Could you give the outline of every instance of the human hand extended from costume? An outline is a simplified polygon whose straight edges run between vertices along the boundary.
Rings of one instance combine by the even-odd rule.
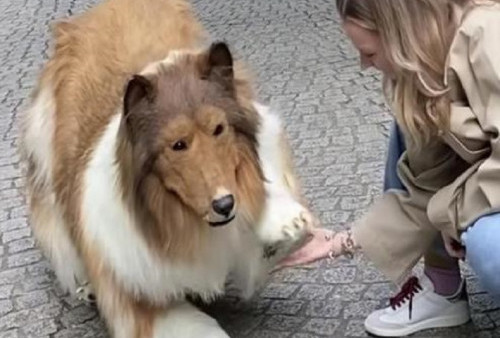
[[[337,256],[346,255],[351,256],[358,247],[354,240],[350,231],[335,232],[324,228],[314,228],[311,232],[308,238],[303,246],[279,262],[275,270],[276,270],[286,267],[311,263],[321,259],[339,257]]]

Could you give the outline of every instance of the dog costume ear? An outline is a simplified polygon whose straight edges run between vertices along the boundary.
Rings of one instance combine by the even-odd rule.
[[[127,84],[123,101],[123,116],[125,125],[131,140],[135,142],[143,133],[147,131],[148,127],[151,127],[152,119],[151,115],[152,111],[150,106],[154,99],[156,94],[156,90],[155,86],[151,80],[141,75],[134,75]]]
[[[211,81],[218,83],[231,91],[234,89],[234,85],[233,80],[234,80],[233,61],[232,55],[226,43],[222,42],[216,42],[211,45],[203,57],[201,70],[202,78]]]
[[[124,98],[124,114],[127,119],[130,114],[139,104],[145,100],[152,101],[154,94],[154,88],[152,83],[146,77],[139,75],[134,75],[129,81],[126,88]]]
[[[222,42],[216,42],[211,45],[208,52],[208,63],[209,73],[216,74],[226,79],[233,78],[233,59],[230,51],[226,43]]]

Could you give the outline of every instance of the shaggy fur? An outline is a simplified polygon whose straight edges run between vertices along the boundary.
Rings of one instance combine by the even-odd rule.
[[[73,293],[83,284],[87,292],[95,292],[98,307],[114,337],[228,337],[215,321],[185,301],[186,295],[193,295],[209,301],[224,293],[224,284],[231,279],[246,298],[252,295],[274,263],[302,240],[314,219],[301,202],[301,196],[291,163],[291,155],[278,117],[254,100],[249,81],[223,42],[204,47],[205,33],[193,15],[188,4],[180,0],[110,0],[80,16],[57,24],[54,29],[55,48],[42,73],[23,123],[22,154],[28,165],[28,196],[33,230],[39,244],[51,261],[63,287]]]

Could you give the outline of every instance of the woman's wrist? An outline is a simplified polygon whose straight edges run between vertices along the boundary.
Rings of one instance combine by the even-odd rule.
[[[329,253],[329,257],[333,259],[340,256],[345,256],[352,259],[356,251],[360,249],[360,247],[355,240],[351,230],[344,230],[346,231],[337,232],[332,235],[326,235],[324,239],[331,242],[331,250]]]

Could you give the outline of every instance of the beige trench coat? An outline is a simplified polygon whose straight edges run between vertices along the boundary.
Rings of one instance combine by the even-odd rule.
[[[446,67],[446,78],[451,90],[452,103],[450,121],[450,132],[444,133],[442,142],[419,152],[408,142],[407,149],[398,162],[398,174],[409,192],[391,191],[384,194],[353,227],[353,235],[369,259],[389,278],[398,283],[404,280],[441,230],[458,239],[461,233],[483,215],[500,211],[500,5],[484,5],[473,9],[465,16],[452,43]]]

